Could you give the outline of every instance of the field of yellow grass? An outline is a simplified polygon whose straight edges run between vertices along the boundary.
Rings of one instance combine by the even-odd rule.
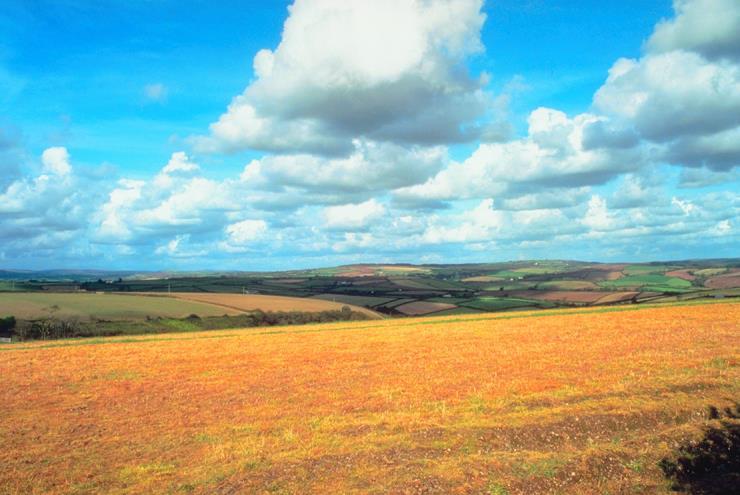
[[[333,311],[341,310],[343,306],[348,306],[354,311],[361,312],[374,319],[380,319],[381,315],[369,309],[359,306],[326,300],[311,298],[249,294],[211,293],[192,293],[182,292],[180,293],[148,293],[152,295],[172,297],[176,299],[219,306],[240,312],[257,310],[268,311],[295,311],[310,312]]]
[[[393,320],[121,338],[12,344],[0,347],[0,405],[0,494],[114,493],[408,493],[567,494],[670,493],[657,462],[674,451],[680,441],[700,435],[710,405],[724,408],[740,398],[740,304],[723,302],[713,304],[569,310]]]

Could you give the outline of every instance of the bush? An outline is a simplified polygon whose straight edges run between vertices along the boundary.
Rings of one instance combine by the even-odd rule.
[[[736,404],[734,408],[727,408],[722,412],[711,406],[708,417],[717,422],[705,429],[703,438],[697,441],[687,443],[680,447],[675,459],[665,458],[659,464],[666,477],[673,481],[672,489],[683,491],[695,495],[729,495],[738,493],[737,489],[740,484],[740,416],[740,405]]]
[[[83,337],[95,337],[163,333],[178,331],[188,331],[290,325],[344,321],[357,321],[369,319],[365,313],[352,311],[350,307],[345,306],[340,310],[317,312],[267,312],[259,310],[248,313],[230,316],[226,315],[219,317],[203,317],[193,314],[181,319],[147,317],[145,321],[109,321],[99,320],[83,322],[76,319],[49,318],[40,320],[20,321],[16,327],[15,335],[18,340],[44,340]]]
[[[0,318],[0,337],[9,338],[13,336],[15,328],[17,324],[16,320],[14,316],[9,316],[4,318]]]
[[[68,338],[80,336],[78,332],[79,328],[79,322],[74,319],[43,319],[45,320],[23,321],[16,329],[16,335],[19,340],[46,340]]]

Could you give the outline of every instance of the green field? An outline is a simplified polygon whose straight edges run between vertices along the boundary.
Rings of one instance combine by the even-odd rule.
[[[692,286],[691,282],[686,280],[675,277],[669,277],[661,274],[649,273],[635,275],[629,275],[620,279],[608,281],[604,281],[599,284],[603,287],[614,289],[633,287],[643,287],[647,290],[661,292],[670,291],[674,290],[679,291],[683,289],[690,289]]]
[[[627,276],[634,275],[639,275],[655,273],[664,273],[675,267],[662,266],[646,265],[630,265],[625,267],[623,271]]]
[[[558,280],[554,281],[549,281],[538,283],[536,288],[539,290],[587,290],[596,289],[597,287],[594,283],[582,280]]]
[[[474,308],[460,307],[439,311],[434,313],[434,316],[448,316],[457,315],[476,314],[480,314],[485,312],[485,311],[473,309]]]
[[[702,285],[708,277],[740,267],[740,260],[695,260],[666,263],[601,264],[590,262],[540,260],[444,265],[385,265],[381,264],[351,265],[282,272],[245,272],[157,273],[133,275],[124,273],[67,275],[63,278],[57,273],[31,272],[22,274],[5,272],[16,281],[0,281],[0,294],[9,292],[12,287],[47,295],[77,288],[93,293],[100,292],[123,294],[161,293],[242,294],[315,298],[363,306],[390,316],[400,316],[395,308],[402,304],[418,301],[449,303],[479,311],[505,311],[518,307],[547,307],[568,305],[572,295],[562,294],[562,298],[553,292],[599,290],[608,296],[608,291],[643,291],[636,301],[664,296],[694,294],[704,298],[708,289]],[[155,316],[161,313],[159,304],[146,301],[134,306],[133,317]],[[34,306],[34,311],[48,317],[59,313],[63,305],[49,303]],[[669,270],[686,270],[698,276],[694,282],[666,275]],[[131,308],[117,308],[112,311],[114,318],[131,318],[132,311],[120,312]],[[548,292],[543,297],[512,293],[520,290]],[[523,306],[506,296],[523,297],[536,300]],[[72,313],[86,315],[88,308],[68,308]],[[623,278],[610,281],[619,270]],[[542,299],[551,299],[556,302],[543,304]],[[195,312],[207,316],[207,309]],[[177,307],[173,313],[181,315]],[[165,310],[167,316],[174,311]]]
[[[169,317],[176,318],[194,314],[201,316],[218,316],[230,311],[218,306],[164,297],[106,294],[72,293],[25,293],[0,293],[0,316],[10,315],[23,319],[39,319],[53,317],[74,317],[86,319],[127,320],[141,320],[147,317]]]
[[[359,306],[372,307],[381,306],[398,298],[387,297],[359,296],[339,294],[319,294],[311,298],[332,301],[356,305]]]
[[[0,281],[0,292],[17,291],[22,289],[18,288],[23,284],[10,281]]]

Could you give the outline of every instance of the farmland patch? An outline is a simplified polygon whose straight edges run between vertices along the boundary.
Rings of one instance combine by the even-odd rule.
[[[5,429],[0,425],[4,470],[0,472],[0,486],[7,495],[83,493],[641,493],[672,494],[659,462],[682,453],[680,446],[701,443],[709,426],[717,426],[740,392],[739,339],[740,303],[716,303],[696,305],[560,310],[543,313],[517,313],[392,320],[241,331],[228,331],[13,345],[0,353],[1,396]]]
[[[341,310],[344,303],[312,298],[299,298],[282,296],[228,294],[180,293],[173,293],[168,296],[181,300],[202,302],[240,311],[252,311],[256,310],[269,311],[293,311],[314,312],[336,310]],[[378,314],[366,308],[351,305],[352,310],[364,313],[374,318],[380,318]]]
[[[238,312],[210,304],[205,301],[185,301],[172,298],[113,294],[19,292],[12,293],[0,293],[0,315],[12,315],[21,319],[61,318],[105,319],[110,320],[140,320],[150,317],[184,317],[193,313],[205,316],[215,316],[227,313],[233,314]]]
[[[734,271],[729,273],[716,276],[707,279],[704,285],[707,287],[715,289],[721,289],[736,288],[740,287],[740,271]]]
[[[408,316],[414,316],[423,315],[449,309],[455,308],[455,304],[421,301],[416,301],[414,302],[408,303],[395,307],[396,310]]]

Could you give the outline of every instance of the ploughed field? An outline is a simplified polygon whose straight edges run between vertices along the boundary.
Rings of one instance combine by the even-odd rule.
[[[0,425],[0,494],[98,493],[556,493],[671,493],[658,462],[672,457],[686,440],[701,438],[706,426],[720,423],[707,410],[733,406],[740,398],[740,303],[718,302],[707,303],[482,314],[134,337],[9,344],[0,347],[2,421]]]

